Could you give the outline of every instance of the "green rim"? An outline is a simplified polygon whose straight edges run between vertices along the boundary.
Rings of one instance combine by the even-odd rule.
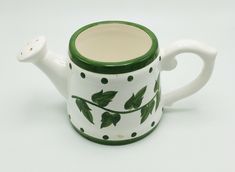
[[[156,37],[152,31],[145,27],[141,25],[135,23],[123,21],[100,21],[102,22],[98,22],[87,25],[81,28],[74,33],[71,38],[69,44],[69,49],[70,59],[78,66],[89,71],[96,72],[96,73],[113,74],[124,73],[134,71],[144,67],[152,62],[158,55],[159,54],[158,41]],[[77,50],[75,44],[76,39],[80,33],[81,33],[87,29],[100,24],[108,24],[110,23],[119,23],[133,26],[138,28],[144,31],[148,34],[152,41],[152,45],[150,49],[143,55],[134,59],[129,60],[120,62],[102,62],[89,59],[80,54]]]
[[[73,122],[70,122],[72,126],[75,130],[78,133],[85,138],[91,141],[99,144],[108,145],[123,145],[132,143],[140,140],[144,138],[154,131],[157,127],[159,123],[152,128],[151,130],[144,134],[138,137],[131,139],[117,141],[111,140],[104,140],[93,137],[86,134],[82,132],[71,123]]]

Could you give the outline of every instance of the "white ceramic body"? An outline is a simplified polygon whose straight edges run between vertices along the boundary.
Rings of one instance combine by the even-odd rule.
[[[93,124],[86,119],[77,106],[75,101],[76,99],[71,97],[74,95],[81,97],[92,102],[91,98],[93,94],[98,92],[102,90],[104,91],[117,91],[117,93],[112,100],[105,108],[111,109],[117,111],[129,111],[124,108],[125,102],[133,95],[131,94],[135,94],[143,87],[147,86],[141,105],[142,106],[146,104],[155,96],[154,87],[157,80],[160,75],[160,64],[159,57],[155,61],[143,68],[132,72],[120,74],[102,74],[90,72],[83,69],[79,67],[71,61],[72,67],[69,72],[68,99],[67,103],[68,113],[70,116],[73,126],[77,128],[81,132],[94,138],[102,140],[104,136],[108,136],[107,140],[114,141],[120,141],[129,140],[140,137],[145,134],[152,130],[158,123],[161,117],[162,113],[162,103],[160,101],[156,111],[154,106],[154,109],[145,121],[141,124],[141,110],[125,114],[120,114],[121,118],[119,122],[114,126],[113,124],[107,127],[101,128],[101,123],[102,115],[105,111],[105,110],[95,106],[88,104],[91,110],[92,116],[93,114],[94,124]],[[102,78],[108,78],[108,84],[103,84],[101,81]],[[128,81],[129,76],[133,77],[133,81]],[[85,78],[81,78],[81,72],[85,74]],[[156,93],[160,95],[160,87],[158,93]]]
[[[141,68],[132,70],[131,72],[127,72],[112,74],[107,74],[86,70],[73,62],[70,58],[61,58],[57,55],[47,50],[46,41],[44,37],[38,37],[27,44],[21,51],[18,57],[18,61],[32,62],[42,70],[52,81],[58,90],[65,98],[67,102],[67,108],[69,117],[74,128],[83,136],[90,140],[100,143],[113,145],[130,143],[142,138],[151,132],[157,125],[161,119],[163,106],[168,106],[177,101],[193,94],[203,87],[209,79],[213,70],[215,58],[217,53],[215,49],[199,42],[190,40],[183,40],[175,42],[167,48],[161,49],[159,53],[154,51],[155,60]],[[172,70],[177,66],[177,62],[175,56],[182,53],[193,53],[198,55],[203,61],[203,68],[197,78],[185,86],[167,94],[161,94],[160,77],[160,72],[166,70]],[[139,97],[136,107],[126,108],[125,106],[128,100],[132,97]],[[100,101],[100,96],[108,98],[108,100]]]

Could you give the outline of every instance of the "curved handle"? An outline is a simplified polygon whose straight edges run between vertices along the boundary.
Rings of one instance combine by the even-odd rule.
[[[196,92],[200,89],[206,84],[210,77],[212,73],[214,65],[215,58],[217,53],[215,49],[199,42],[191,40],[181,40],[174,43],[169,47],[163,50],[162,51],[162,55],[161,70],[171,70],[175,68],[177,64],[177,62],[175,58],[176,55],[183,53],[192,53],[196,54],[202,59],[203,63],[203,67],[200,74],[199,74],[197,78],[187,85],[164,95],[163,96],[164,101],[164,105],[168,106],[177,101],[184,98],[189,96]]]

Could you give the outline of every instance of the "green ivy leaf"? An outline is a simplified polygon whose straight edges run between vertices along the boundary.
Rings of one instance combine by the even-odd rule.
[[[104,107],[108,105],[112,100],[115,96],[117,92],[118,91],[111,91],[103,92],[103,90],[101,90],[101,91],[94,94],[93,94],[91,98],[93,102],[94,102],[101,107]]]
[[[112,123],[115,127],[116,125],[120,120],[121,118],[120,114],[112,114],[108,112],[104,112],[102,115],[101,123],[101,127],[99,128],[102,128],[110,126]]]
[[[113,116],[113,125],[116,126],[116,124],[120,121],[121,117],[120,114],[115,114],[111,115]]]
[[[154,100],[151,100],[149,103],[144,106],[141,110],[141,124],[148,118],[149,114],[151,114],[153,110],[155,102]]]
[[[156,99],[155,111],[157,111],[158,105],[159,107],[161,93],[160,88],[157,92]]]
[[[91,110],[85,101],[82,99],[77,98],[76,101],[76,103],[80,111],[81,111],[88,121],[89,121],[93,124],[94,124],[93,119],[93,117],[91,113]]]
[[[134,108],[135,109],[139,107],[140,107],[141,104],[143,99],[143,96],[146,90],[147,86],[144,87],[137,92],[135,96],[135,94],[132,94],[132,95],[126,102],[124,106],[125,109],[130,109]]]
[[[104,112],[102,115],[101,123],[102,121],[101,126],[100,128],[102,128],[110,126],[112,123],[112,117],[109,112]]]
[[[157,89],[158,91],[160,87],[160,76],[158,76],[158,78],[155,82],[154,91],[156,94]]]
[[[154,91],[157,95],[156,96],[156,100],[155,111],[157,111],[158,105],[159,107],[161,93],[160,86],[160,75],[155,83],[154,90]]]

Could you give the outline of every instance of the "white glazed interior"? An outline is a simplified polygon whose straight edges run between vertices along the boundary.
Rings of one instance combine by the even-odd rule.
[[[87,58],[98,61],[105,62],[117,62],[129,60],[139,57],[145,54],[151,47],[152,41],[148,34],[144,31],[139,28],[130,25],[118,23],[107,23],[105,24],[101,24],[91,27],[79,34],[76,40],[76,47],[79,53]]]

